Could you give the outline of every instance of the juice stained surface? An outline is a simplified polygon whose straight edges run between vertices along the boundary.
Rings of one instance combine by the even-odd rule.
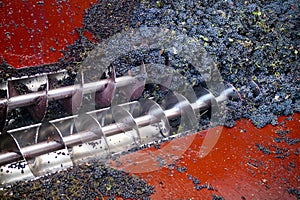
[[[10,1],[6,0],[0,2],[0,7],[1,11],[0,16],[0,56],[9,64],[16,68],[39,65],[58,62],[56,61],[63,56],[61,50],[65,49],[67,45],[71,44],[79,37],[75,27],[82,27],[82,21],[85,9],[89,8],[91,4],[96,2],[96,0],[88,1],[75,0],[69,1],[58,1],[54,0],[40,1]]]
[[[289,190],[295,189],[299,190],[300,186],[299,182],[300,170],[299,166],[300,144],[299,136],[300,130],[300,114],[295,114],[292,118],[280,117],[278,126],[268,125],[260,130],[252,125],[250,121],[243,119],[239,120],[236,126],[232,128],[216,127],[210,131],[217,131],[221,134],[219,139],[213,150],[204,157],[200,158],[199,150],[208,131],[205,131],[170,141],[160,146],[160,148],[154,147],[123,156],[116,161],[112,161],[111,165],[119,169],[123,169],[141,177],[147,180],[148,183],[155,186],[156,193],[151,196],[152,199],[212,199],[212,195],[221,196],[226,199],[296,199],[296,197],[290,194]],[[191,141],[190,146],[182,148],[187,141]]]

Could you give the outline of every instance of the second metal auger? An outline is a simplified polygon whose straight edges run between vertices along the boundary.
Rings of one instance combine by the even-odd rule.
[[[153,100],[140,98],[137,102],[129,97],[132,101],[84,113],[40,123],[3,132],[0,136],[0,180],[1,184],[14,182],[18,180],[29,179],[67,168],[73,165],[91,158],[106,159],[117,154],[149,144],[167,137],[173,137],[188,130],[194,130],[198,123],[200,111],[217,108],[219,104],[236,92],[234,87],[229,86],[222,91],[216,97],[205,88],[198,88],[200,96],[189,95],[185,96],[175,91],[168,93],[160,105]],[[42,120],[46,107],[49,100],[63,99],[67,106],[72,106],[69,113],[74,114],[80,107],[83,93],[102,93],[110,82],[115,83],[115,87],[123,87],[136,96],[143,89],[146,82],[144,76],[146,67],[142,62],[141,70],[136,76],[114,77],[115,71],[110,73],[111,78],[89,83],[84,82],[84,76],[81,71],[77,84],[54,88],[53,80],[62,80],[68,77],[66,71],[34,77],[27,79],[13,79],[2,85],[2,89],[7,89],[7,98],[2,98],[2,112],[6,113],[8,109],[14,108],[18,106],[27,106],[33,111],[32,116],[37,120]],[[30,91],[36,91],[26,94],[14,93],[15,87],[20,81],[28,87],[32,86]],[[176,125],[169,122],[178,120]],[[163,78],[168,80],[169,75]]]

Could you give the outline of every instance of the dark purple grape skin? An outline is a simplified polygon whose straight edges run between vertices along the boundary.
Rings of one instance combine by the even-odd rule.
[[[127,98],[128,99],[132,101],[138,99],[142,94],[144,90],[146,82],[146,78],[145,78],[147,73],[146,72],[146,68],[144,62],[142,61],[141,69],[140,74],[138,74],[135,78],[135,79],[134,83],[127,85],[129,86],[124,87],[124,94]],[[128,72],[129,76],[131,73],[130,69]]]
[[[68,114],[73,114],[77,113],[80,109],[81,108],[83,92],[82,89],[77,89],[73,95],[69,98],[61,100],[61,103]]]
[[[0,131],[3,130],[4,127],[6,122],[7,112],[7,104],[6,102],[1,104],[0,105]]]
[[[47,103],[47,97],[45,96],[41,96],[36,99],[35,105],[28,107],[28,109],[27,109],[31,116],[35,121],[42,121],[46,113]]]
[[[113,76],[109,78],[108,81],[103,88],[95,93],[95,101],[96,105],[100,108],[108,107],[111,103],[115,93],[116,87],[116,77],[115,68],[113,68],[112,75]]]

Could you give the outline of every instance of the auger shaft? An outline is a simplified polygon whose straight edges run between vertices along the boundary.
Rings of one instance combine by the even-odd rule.
[[[4,152],[0,153],[0,166],[20,160],[25,156],[27,159],[36,157],[44,154],[62,149],[66,147],[71,148],[77,145],[99,139],[99,138],[104,137],[106,138],[112,136],[122,133],[126,131],[130,131],[133,127],[128,126],[124,128],[120,128],[120,122],[116,122],[99,128],[103,135],[94,132],[89,130],[84,131],[80,131],[77,133],[71,134],[62,138],[62,141],[59,141],[51,139],[48,141],[44,141],[24,147],[21,147],[20,152]],[[204,101],[199,98],[195,103],[190,103],[188,100],[180,101],[174,106],[172,108],[164,110],[160,117],[154,116],[157,115],[152,113],[141,116],[134,118],[131,116],[135,124],[136,122],[137,127],[143,127],[160,122],[164,117],[168,120],[170,120],[180,116],[186,111],[184,107],[190,107],[195,113],[199,110],[207,109],[211,106],[209,102],[216,100],[216,103],[220,103],[220,102],[225,100],[227,95],[234,92],[234,88],[229,88],[225,90],[216,98],[210,93],[205,96],[207,96]],[[26,130],[31,127],[24,127],[19,129],[10,131],[7,133],[11,134],[17,131],[19,132]],[[71,117],[75,119],[79,116],[76,115]],[[51,124],[55,121],[50,121]],[[59,120],[55,120],[57,123]],[[62,121],[65,119],[60,120]]]
[[[29,106],[33,104],[34,104],[36,99],[45,95],[43,90],[38,92],[30,93],[17,96],[9,98],[7,102],[7,105],[9,109],[13,109],[21,107]],[[77,87],[79,89],[81,88],[80,84],[75,84],[75,85],[60,87],[62,88],[49,89],[48,92],[48,101],[50,101],[62,99],[66,98],[71,97]],[[103,87],[107,82],[107,80],[102,80],[94,82],[91,83],[87,83],[83,85],[83,92],[84,94],[88,94],[96,91]],[[118,87],[122,87],[127,85],[131,82],[130,81],[134,79],[134,77],[128,76],[122,76],[124,77],[117,78],[116,81],[116,86]]]

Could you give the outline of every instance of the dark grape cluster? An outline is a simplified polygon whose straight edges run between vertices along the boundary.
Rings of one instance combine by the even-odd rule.
[[[101,199],[104,197],[109,197],[110,199],[114,199],[118,196],[124,199],[149,199],[150,195],[155,191],[153,187],[148,185],[145,181],[135,176],[131,176],[126,172],[116,170],[106,166],[102,163],[98,161],[93,161],[88,163],[76,166],[63,171],[34,180],[25,182],[19,182],[0,191],[0,199],[24,199],[97,199]]]
[[[224,125],[234,126],[234,120],[241,117],[249,118],[258,127],[263,127],[267,124],[277,125],[277,117],[283,115],[289,115],[299,111],[299,50],[300,46],[299,35],[299,25],[300,15],[298,2],[294,0],[284,1],[279,0],[273,1],[199,1],[191,1],[177,2],[164,0],[162,1],[151,1],[141,4],[140,8],[134,11],[134,16],[132,20],[133,27],[136,24],[148,26],[158,26],[178,31],[185,33],[189,36],[198,38],[199,40],[213,58],[219,69],[222,75],[223,79],[231,83],[237,87],[243,98],[243,104],[234,104],[230,101],[228,118]],[[193,77],[186,73],[187,80]],[[255,87],[260,89],[253,89],[253,83],[255,83]]]

